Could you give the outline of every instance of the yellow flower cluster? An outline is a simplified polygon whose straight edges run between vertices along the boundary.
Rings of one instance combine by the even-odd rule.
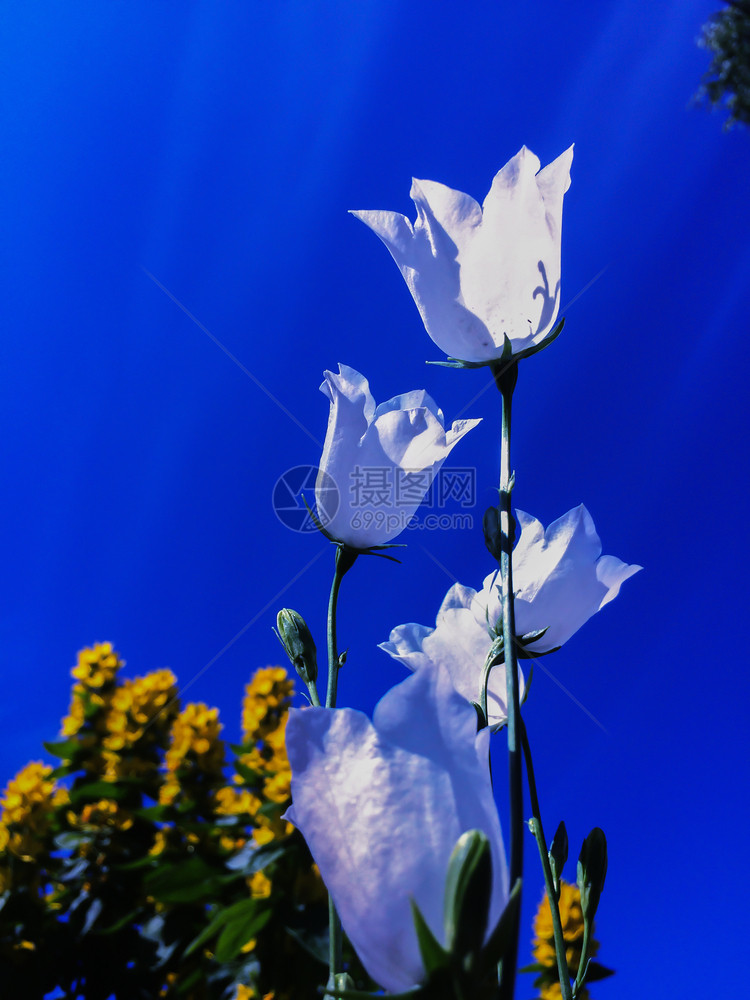
[[[88,771],[99,774],[104,780],[116,781],[122,778],[141,776],[157,769],[157,760],[152,751],[163,745],[172,722],[179,709],[176,676],[168,669],[157,670],[143,677],[118,682],[118,672],[124,664],[110,643],[102,643],[79,651],[77,665],[71,671],[74,681],[69,712],[62,724],[62,736],[75,739],[79,745],[92,751],[83,764]]]
[[[115,686],[116,677],[119,670],[124,664],[113,649],[112,644],[107,642],[85,648],[78,653],[76,666],[71,669],[71,676],[78,682],[73,686],[69,714],[62,721],[62,735],[68,738],[76,736],[84,725],[88,704],[101,709],[107,707]],[[93,744],[95,737],[90,733],[86,742]]]
[[[82,828],[94,828],[99,829],[104,828],[115,829],[124,831],[130,829],[133,825],[133,816],[126,810],[121,809],[117,803],[111,800],[103,799],[95,803],[85,804],[79,816],[72,812],[68,812],[68,820],[71,826]]]
[[[247,881],[248,887],[250,891],[250,895],[254,898],[267,898],[271,895],[272,889],[272,882],[261,870],[253,874]]]
[[[53,811],[68,800],[68,794],[66,790],[57,786],[55,781],[51,778],[52,768],[38,761],[27,764],[8,784],[0,801],[2,812],[0,816],[0,851],[8,851],[26,861],[33,861],[45,848],[45,838],[50,828]]]
[[[117,751],[130,748],[143,737],[147,727],[162,722],[168,714],[170,706],[176,704],[177,692],[177,680],[171,670],[162,669],[141,677],[124,681],[113,694],[106,723],[107,735],[103,742],[106,749]],[[176,708],[171,713],[176,715]]]
[[[294,689],[294,683],[283,667],[269,667],[259,669],[246,687],[242,717],[243,740],[247,743],[263,741],[279,727],[281,721],[286,715]]]
[[[104,723],[105,733],[102,742],[104,759],[106,763],[105,778],[111,780],[144,774],[155,768],[156,764],[141,752],[161,744],[179,710],[177,680],[171,670],[163,669],[132,680],[125,680],[113,693]],[[145,740],[145,744],[139,745],[139,754],[128,754],[135,746]]]
[[[566,945],[566,959],[571,974],[576,976],[580,961],[584,930],[584,924],[579,889],[561,879],[561,889],[559,907],[563,933]],[[534,923],[534,941],[533,954],[537,963],[547,966],[556,967],[556,957],[552,919],[548,900],[545,894],[538,908]],[[594,954],[599,946],[593,940],[590,954]]]
[[[114,650],[111,643],[105,642],[79,651],[76,665],[71,671],[71,675],[89,690],[100,689],[115,680],[118,671],[124,664]]]
[[[218,709],[210,708],[202,703],[190,703],[176,717],[172,725],[169,747],[166,754],[167,775],[160,791],[159,800],[161,804],[172,804],[180,793],[180,771],[187,765],[195,768],[204,775],[221,779],[224,762],[224,745],[219,736],[222,726],[218,719]]]
[[[277,816],[268,816],[257,811],[261,802],[270,802],[283,806],[290,798],[291,772],[285,745],[285,731],[294,685],[293,681],[282,667],[267,667],[257,671],[252,680],[247,686],[243,703],[242,725],[244,742],[252,748],[240,757],[240,764],[257,775],[258,805],[254,810],[246,809],[255,819],[254,839],[259,845],[289,835],[292,825]],[[231,801],[227,794],[224,804],[226,809]]]

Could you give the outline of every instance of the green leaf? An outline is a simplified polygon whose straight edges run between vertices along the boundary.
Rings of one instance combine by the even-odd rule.
[[[450,962],[450,955],[437,940],[422,914],[415,900],[410,897],[411,910],[423,964],[428,975],[437,970],[447,967]]]
[[[267,906],[259,911],[257,900],[250,899],[241,901],[228,909],[231,915],[226,921],[218,940],[215,953],[216,962],[223,963],[230,961],[240,953],[242,948],[265,926],[272,914],[272,910]]]
[[[194,857],[186,861],[172,864],[163,864],[144,878],[144,888],[147,895],[151,895],[161,902],[172,903],[195,902],[212,898],[213,894],[222,886],[236,879],[239,875],[224,875],[198,857]]]
[[[147,854],[132,861],[120,863],[111,863],[112,870],[121,872],[126,871],[132,871],[163,864],[163,860],[160,860],[159,856],[154,856]]]
[[[198,968],[184,978],[180,977],[177,989],[178,995],[182,995],[190,992],[191,989],[199,984],[203,978],[205,974],[201,968]]]
[[[135,924],[138,918],[143,916],[141,909],[135,909],[128,912],[123,916],[108,927],[99,929],[95,932],[100,935],[110,935],[120,930],[127,925]]]
[[[518,879],[514,885],[505,908],[496,926],[484,947],[481,958],[480,975],[483,978],[496,966],[507,949],[520,910],[522,881]]]
[[[70,791],[69,796],[70,804],[75,806],[87,801],[96,802],[103,799],[120,800],[127,794],[128,789],[121,782],[115,783],[103,781],[94,781],[78,785]]]
[[[217,907],[210,915],[211,917],[207,925],[189,944],[184,953],[184,958],[190,955],[205,942],[211,939],[224,925],[230,916],[228,908]]]
[[[262,783],[264,776],[262,773],[243,764],[238,760],[234,766],[237,773],[243,780],[245,784],[252,786]]]
[[[43,742],[44,749],[53,756],[66,760],[71,760],[82,748],[81,743],[77,740],[72,739],[58,742]]]
[[[610,969],[595,961],[589,961],[586,976],[586,984],[607,978],[615,974],[615,970]]]
[[[161,822],[167,814],[169,808],[161,804],[152,806],[144,807],[132,810],[133,814],[138,817],[153,822]]]

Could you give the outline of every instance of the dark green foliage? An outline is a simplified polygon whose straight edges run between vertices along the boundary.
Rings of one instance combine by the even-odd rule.
[[[697,96],[706,99],[716,108],[725,107],[728,113],[725,128],[731,128],[735,123],[750,124],[750,0],[731,0],[724,9],[713,15],[703,27],[699,44],[711,52],[712,60]]]

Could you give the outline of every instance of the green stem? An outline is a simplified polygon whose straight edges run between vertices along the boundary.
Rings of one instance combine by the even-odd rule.
[[[498,649],[494,643],[485,662],[482,675],[480,691],[480,708],[484,717],[484,726],[489,726],[488,705],[488,686],[490,673],[493,668],[500,665],[504,662],[504,652],[502,648]]]
[[[316,684],[312,681],[306,684],[311,703],[315,707],[321,707],[321,703],[319,697]]]
[[[529,743],[525,723],[520,719],[520,733],[526,765],[529,790],[533,818],[530,825],[536,840],[543,869],[546,891],[551,912],[558,970],[563,1000],[572,1000],[573,994],[570,983],[570,977],[567,963],[565,943],[558,903],[558,896],[555,889],[542,822]]]
[[[326,708],[334,708],[336,704],[338,675],[340,664],[337,643],[337,610],[338,594],[343,577],[354,564],[360,552],[345,545],[338,545],[335,560],[335,566],[329,600],[327,636],[328,644],[328,679],[326,701]],[[332,899],[329,894],[328,906],[329,910],[329,983],[335,983],[335,975],[342,971],[342,931],[341,924]]]
[[[524,830],[521,750],[519,744],[519,724],[520,716],[518,671],[515,647],[515,632],[512,571],[513,523],[511,503],[512,480],[510,458],[511,432],[511,404],[518,373],[517,363],[498,362],[492,369],[496,384],[502,396],[502,423],[499,498],[500,529],[501,533],[500,571],[502,594],[502,612],[507,691],[510,818],[510,854],[509,881],[512,887],[523,875],[523,838]],[[512,930],[507,953],[503,956],[500,995],[503,1000],[513,1000],[520,929],[520,906]]]
[[[336,706],[338,672],[340,668],[337,644],[337,608],[338,594],[343,577],[354,564],[360,552],[345,545],[337,545],[334,574],[330,593],[328,609],[328,678],[326,702],[326,707],[332,708]]]

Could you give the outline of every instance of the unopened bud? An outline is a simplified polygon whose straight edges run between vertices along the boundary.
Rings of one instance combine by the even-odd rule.
[[[446,881],[444,905],[444,924],[446,947],[456,958],[480,952],[487,931],[492,881],[492,866],[490,846],[487,836],[481,831],[474,829],[463,834],[454,847],[449,863]]]
[[[296,611],[284,608],[277,614],[277,635],[295,669],[306,684],[313,683],[317,677],[317,664],[316,647],[309,629],[304,620]]]
[[[565,823],[561,821],[554,836],[549,849],[548,855],[555,892],[559,899],[560,889],[560,881],[563,869],[568,857],[568,838]]]
[[[595,827],[584,840],[578,860],[577,873],[577,883],[580,893],[581,905],[584,918],[587,923],[592,923],[604,885],[607,869],[607,845],[605,833],[600,828]]]
[[[487,549],[494,558],[499,561],[501,553],[500,513],[498,507],[489,507],[485,512],[483,516],[483,524],[484,538]]]

